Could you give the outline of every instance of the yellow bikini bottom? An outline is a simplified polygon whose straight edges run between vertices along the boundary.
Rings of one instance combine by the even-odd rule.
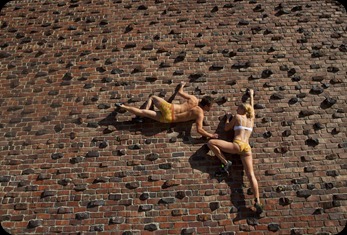
[[[249,144],[243,141],[236,139],[232,142],[238,145],[240,149],[239,155],[240,154],[246,153],[251,151],[251,148]]]
[[[163,102],[161,102],[158,108],[160,111],[162,115],[161,119],[160,117],[160,122],[167,123],[172,123],[174,119],[174,105],[165,101]]]

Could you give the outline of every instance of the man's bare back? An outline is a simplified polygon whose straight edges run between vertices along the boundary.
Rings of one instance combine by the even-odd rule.
[[[211,138],[218,138],[218,135],[209,133],[203,129],[204,111],[209,111],[211,108],[213,102],[213,98],[209,96],[204,96],[200,102],[194,95],[190,95],[182,90],[185,85],[185,82],[181,82],[180,87],[177,93],[187,101],[181,104],[173,104],[169,103],[160,97],[153,95],[149,98],[145,109],[141,109],[134,107],[129,106],[119,103],[115,105],[122,109],[124,109],[140,117],[145,117],[150,118],[163,123],[184,122],[188,121],[195,120],[197,132],[203,136]],[[152,103],[160,110],[158,111],[150,110]]]
[[[199,114],[203,114],[203,110],[198,106],[199,102],[197,98],[194,96],[190,96],[188,100],[182,104],[173,104],[174,116],[174,121],[177,122],[183,122],[187,121],[194,120],[198,117]]]

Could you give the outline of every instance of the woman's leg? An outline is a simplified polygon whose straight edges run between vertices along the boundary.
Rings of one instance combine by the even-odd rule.
[[[256,208],[258,213],[260,213],[262,212],[262,208],[260,208],[260,197],[258,185],[258,182],[255,176],[253,166],[253,159],[251,151],[250,153],[247,153],[241,156],[241,158],[246,174],[250,182],[251,186],[255,199],[255,204],[257,208]]]
[[[222,152],[222,151],[228,153],[238,153],[240,150],[238,145],[231,142],[226,141],[218,139],[210,139],[208,142],[208,146],[215,155],[220,159],[223,164],[227,164],[228,162]]]

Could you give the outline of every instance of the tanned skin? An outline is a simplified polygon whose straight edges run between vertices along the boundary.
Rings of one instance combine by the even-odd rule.
[[[201,135],[208,138],[218,138],[218,134],[214,133],[212,134],[203,129],[204,111],[210,111],[212,104],[203,106],[199,104],[199,100],[193,95],[186,93],[183,89],[186,84],[185,82],[181,82],[180,86],[177,93],[181,97],[186,100],[181,104],[172,104],[174,112],[173,119],[173,123],[185,122],[195,120],[197,132]],[[153,103],[157,108],[163,102],[165,102],[165,100],[158,96],[152,95],[147,102],[145,109],[141,109],[122,104],[120,107],[140,117],[146,117],[160,122],[163,116],[160,111],[149,110]]]

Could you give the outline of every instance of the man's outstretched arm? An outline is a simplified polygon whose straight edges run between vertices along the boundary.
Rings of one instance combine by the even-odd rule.
[[[218,138],[218,134],[214,133],[214,134],[209,133],[203,129],[203,120],[204,116],[203,114],[199,114],[197,119],[196,120],[196,126],[197,132],[201,135],[205,137],[212,138]]]

